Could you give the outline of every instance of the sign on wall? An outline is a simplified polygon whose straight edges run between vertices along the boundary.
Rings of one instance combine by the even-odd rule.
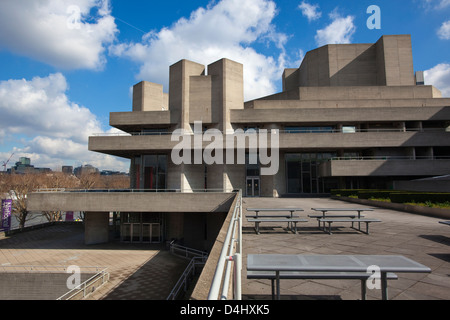
[[[12,204],[12,200],[10,199],[3,199],[1,203],[1,220],[0,229],[2,229],[5,231],[9,231],[11,227],[11,220]]]

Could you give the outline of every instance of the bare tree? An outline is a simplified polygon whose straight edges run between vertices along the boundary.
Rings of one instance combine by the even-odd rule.
[[[76,187],[79,183],[77,179],[73,175],[69,175],[61,172],[54,172],[41,176],[39,183],[39,188],[56,189],[67,189],[67,188],[71,189]],[[43,211],[42,214],[49,222],[60,221],[62,218],[62,211]]]
[[[23,229],[27,221],[31,220],[37,216],[29,216],[29,212],[27,208],[27,195],[36,189],[39,185],[39,176],[34,174],[24,174],[22,175],[14,174],[7,177],[9,181],[6,183],[8,191],[9,197],[13,200],[12,209],[12,213],[15,217],[19,223],[19,228]]]

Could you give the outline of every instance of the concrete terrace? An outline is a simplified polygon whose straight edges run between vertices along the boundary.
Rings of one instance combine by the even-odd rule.
[[[386,209],[376,209],[376,211],[366,213],[366,217],[377,217],[384,222],[371,224],[369,236],[350,228],[348,223],[334,225],[332,235],[319,230],[315,219],[298,224],[299,231],[297,235],[287,231],[285,225],[277,227],[262,223],[260,236],[255,234],[253,226],[244,219],[243,235],[244,241],[243,246],[244,254],[242,284],[243,298],[247,300],[260,300],[271,299],[270,281],[246,280],[246,255],[261,253],[300,254],[374,254],[403,255],[432,268],[432,274],[398,274],[400,279],[389,281],[389,299],[402,300],[450,300],[450,227],[438,223],[441,219],[417,215]],[[16,235],[0,240],[0,265],[70,265],[107,267],[111,275],[110,282],[90,296],[91,300],[109,299],[114,300],[165,300],[189,261],[171,255],[166,249],[164,245],[132,244],[113,242],[101,245],[85,245],[83,239],[83,227],[79,225],[58,225]],[[281,294],[283,300],[360,300],[360,282],[356,280],[281,280]],[[327,198],[243,198],[244,216],[248,207],[301,207],[306,210],[299,216],[306,217],[312,207],[361,207],[361,205],[352,204]],[[381,300],[381,293],[377,290],[368,290],[368,299]]]
[[[349,223],[333,223],[332,228],[333,234],[329,235],[318,228],[317,219],[312,219],[307,223],[298,223],[298,235],[286,230],[286,225],[272,228],[270,223],[260,224],[260,235],[255,234],[254,225],[245,220],[243,232],[244,242],[243,247],[244,255],[243,266],[246,266],[246,254],[358,254],[403,255],[431,268],[432,274],[398,274],[399,279],[388,281],[388,299],[409,300],[450,300],[450,227],[438,223],[441,219],[385,209],[377,208],[372,212],[365,212],[364,216],[382,220],[382,223],[371,223],[368,236],[351,228]],[[360,299],[360,280],[281,280],[281,298],[289,300],[306,299],[332,299],[353,300]],[[346,207],[360,208],[364,206],[326,198],[302,199],[290,199],[244,198],[243,207],[299,207],[305,209],[305,213],[299,213],[300,217],[305,217],[309,214],[315,214],[309,208]],[[271,291],[270,280],[247,280],[245,269],[242,276],[243,282],[243,294],[246,299],[271,299]],[[367,299],[381,299],[381,292],[377,290],[367,290]]]

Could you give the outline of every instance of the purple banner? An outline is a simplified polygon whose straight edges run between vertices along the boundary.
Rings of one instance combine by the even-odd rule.
[[[5,231],[9,231],[11,227],[11,218],[12,204],[12,200],[10,199],[3,199],[1,203],[2,207],[1,214],[1,220],[0,229],[2,229]]]
[[[74,212],[72,212],[68,211],[67,213],[66,211],[65,220],[66,221],[73,221]]]

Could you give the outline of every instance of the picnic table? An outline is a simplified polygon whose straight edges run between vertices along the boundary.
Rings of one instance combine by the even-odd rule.
[[[251,271],[268,272],[275,272],[277,299],[280,299],[280,272],[309,272],[318,275],[324,274],[324,278],[330,273],[340,273],[344,275],[348,275],[354,273],[371,273],[374,267],[379,273],[379,280],[381,285],[382,299],[387,301],[388,297],[387,285],[388,273],[431,273],[430,268],[403,256],[392,255],[288,255],[266,254],[249,254],[247,258],[247,272]],[[338,274],[335,279],[339,279]]]
[[[247,217],[252,218],[261,218],[268,217],[266,218],[281,217],[289,217],[293,218],[294,216],[294,212],[298,212],[303,211],[305,210],[301,208],[247,208],[246,210],[248,211],[255,212],[255,215],[247,215]],[[269,215],[259,216],[259,212],[290,212],[290,216],[286,215]]]
[[[259,233],[259,227],[260,223],[265,222],[288,222],[288,228],[296,233],[297,233],[297,222],[307,222],[307,219],[298,219],[299,217],[298,215],[294,215],[294,211],[295,212],[305,211],[301,208],[247,208],[246,210],[250,212],[255,212],[255,215],[246,215],[247,221],[255,223],[255,230],[258,235]],[[285,214],[259,215],[260,212],[290,212],[290,214]],[[292,225],[296,226],[293,229]]]
[[[311,210],[321,212],[323,213],[320,215],[309,215],[310,218],[316,218],[318,222],[319,228],[321,223],[323,223],[323,229],[325,232],[325,223],[329,223],[329,232],[331,235],[331,223],[336,222],[351,222],[353,228],[353,225],[356,221],[358,224],[358,230],[361,231],[361,222],[366,223],[366,233],[369,234],[369,223],[374,222],[382,222],[377,219],[363,219],[364,216],[361,215],[362,212],[369,211],[374,211],[374,209],[366,208],[311,208]],[[328,212],[357,212],[357,214],[347,214],[331,215],[327,215]]]

